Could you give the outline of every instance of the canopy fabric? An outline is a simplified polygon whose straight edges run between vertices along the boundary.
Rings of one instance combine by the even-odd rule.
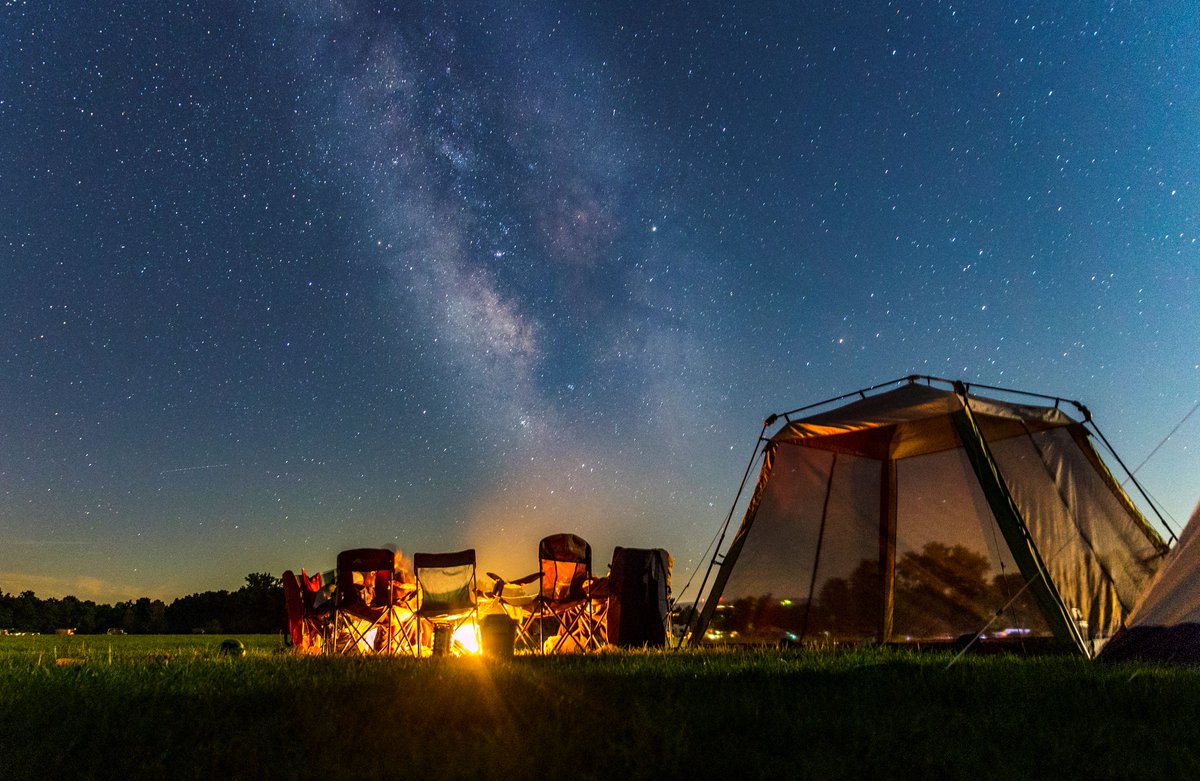
[[[963,408],[956,393],[911,383],[890,392],[865,398],[834,410],[789,423],[771,437],[772,444],[791,443],[878,459],[901,459],[959,448],[961,444],[950,416]],[[972,396],[972,408],[988,440],[993,441],[1060,426],[1079,425],[1059,409],[1010,404]]]
[[[1153,575],[1167,547],[1116,484],[1091,445],[1085,426],[1057,408],[1016,404],[913,383],[783,425],[765,444],[762,470],[741,525],[725,556],[701,616],[700,629],[711,624],[709,636],[812,641],[951,641],[987,628],[1072,642],[1085,654],[1119,629]]]
[[[1115,662],[1132,661],[1200,665],[1200,504],[1198,504],[1176,545],[1171,551],[1141,600],[1129,617],[1126,626],[1103,647],[1099,658],[1103,661]]]
[[[1128,618],[1129,627],[1150,626],[1168,627],[1181,624],[1200,624],[1200,504],[1198,504],[1176,545],[1168,556],[1144,597]]]

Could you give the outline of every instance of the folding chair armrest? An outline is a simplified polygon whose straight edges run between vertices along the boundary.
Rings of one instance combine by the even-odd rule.
[[[515,580],[508,580],[494,573],[490,572],[484,573],[494,581],[497,587],[501,587],[505,585],[517,585],[522,586],[533,582],[541,578],[542,573],[539,571]]]
[[[584,581],[583,586],[586,594],[592,599],[607,599],[611,593],[611,580],[610,576],[604,576],[600,577],[594,577]]]
[[[507,581],[506,581],[500,576],[491,572],[485,572],[486,576],[493,580],[492,589],[486,595],[490,597],[498,597]]]
[[[541,579],[542,572],[536,572],[518,579],[510,581],[493,572],[486,572],[485,575],[493,580],[492,590],[485,595],[498,598],[502,592],[504,587],[508,585],[523,586]]]

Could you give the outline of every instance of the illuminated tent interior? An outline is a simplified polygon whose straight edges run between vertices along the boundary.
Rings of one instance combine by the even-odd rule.
[[[1159,661],[1192,664],[1200,664],[1200,504],[1198,504],[1180,538],[1128,620],[1126,626],[1101,650],[1100,659],[1107,661]]]
[[[1065,645],[1090,656],[1122,626],[1168,549],[1113,478],[1093,446],[1090,413],[1077,402],[988,388],[1021,399],[1020,404],[977,395],[967,385],[926,377],[911,377],[852,394],[854,401],[824,412],[809,412],[834,400],[769,418],[760,439],[761,470],[741,524],[728,549],[714,557],[715,580],[691,633],[694,641],[838,643],[951,643],[1003,637]],[[1059,407],[1073,404],[1083,420],[1076,420]],[[767,428],[782,417],[782,426],[768,438]]]

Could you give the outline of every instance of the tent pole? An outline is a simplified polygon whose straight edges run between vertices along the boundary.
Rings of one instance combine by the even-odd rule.
[[[955,388],[963,408],[951,417],[982,492],[1023,576],[1030,584],[1030,588],[1054,636],[1063,642],[1069,643],[1087,657],[1087,644],[1047,572],[1046,567],[1030,537],[1027,525],[1005,483],[972,412],[966,388],[960,382]]]
[[[879,531],[881,590],[882,599],[879,632],[879,641],[882,645],[891,641],[894,613],[895,569],[897,514],[896,461],[890,457],[881,463],[880,500],[880,527]]]
[[[681,648],[686,642],[689,646],[694,644],[693,635],[699,627],[697,607],[713,569],[718,563],[721,553],[721,548],[734,513],[752,470],[763,442],[767,441],[764,435],[765,430],[777,420],[779,416],[771,415],[764,422],[750,458],[745,469],[741,483],[720,530],[710,561],[689,611],[683,640],[680,644]],[[681,597],[690,585],[691,577],[680,591]]]
[[[755,489],[746,509],[742,522],[722,561],[710,591],[705,599],[704,605],[689,636],[689,642],[695,644],[702,637],[718,605],[731,571],[737,560],[752,526],[772,472],[774,463],[775,447],[770,444],[763,449],[763,463]]]
[[[915,375],[911,375],[887,382],[868,387],[784,412],[772,415],[770,420],[782,417],[790,419],[790,416],[795,414],[856,396],[864,398],[866,394],[879,389],[905,382],[912,384],[920,380],[944,382],[948,384],[952,381],[937,378]]]
[[[1002,387],[975,383],[968,384],[963,381],[927,375],[909,375],[891,381],[878,384],[801,407],[777,414],[776,417],[787,417],[798,413],[857,396],[861,398],[873,391],[903,383],[912,384],[920,382],[930,385],[938,383],[954,388],[960,386],[967,389],[980,389],[1053,402],[1056,408],[1063,403],[1068,403],[1073,405],[1086,415],[1086,409],[1080,402],[1057,396]]]
[[[1147,493],[1141,484],[1123,461],[1095,423],[1086,407],[1080,405],[1085,417],[1085,425],[1098,436],[1117,463],[1126,474],[1128,478],[1126,482],[1132,482],[1149,507],[1153,510],[1159,521],[1168,532],[1173,543],[1178,540],[1174,530],[1163,517],[1157,506]],[[1124,482],[1117,487],[1123,492]]]
[[[811,572],[810,583],[799,640],[804,641],[807,636],[809,622],[815,594],[815,588],[827,519],[827,515],[838,454],[834,451],[829,471],[829,475],[827,479],[826,492],[823,503],[821,519]]]

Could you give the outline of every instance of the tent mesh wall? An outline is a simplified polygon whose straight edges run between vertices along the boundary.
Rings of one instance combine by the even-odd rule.
[[[787,637],[809,640],[860,641],[878,637],[884,608],[884,574],[880,562],[880,461],[805,447],[778,446],[773,471],[749,533],[726,585],[712,636],[771,641]],[[996,612],[1016,597],[1005,611],[1005,628],[1019,627],[1042,636],[1050,633],[1027,592],[1022,592],[1022,579],[960,450],[901,460],[897,465],[897,516],[892,640],[945,641],[978,631]],[[952,479],[952,474],[972,479]]]
[[[992,444],[992,453],[1060,595],[1068,609],[1077,610],[1086,637],[1107,638],[1116,632],[1154,572],[1150,564],[1158,561],[1161,550],[1131,517],[1091,464],[1067,428],[1057,428]]]
[[[885,394],[853,404],[852,429],[841,425],[837,411],[819,416],[819,425],[798,421],[775,435],[758,490],[719,577],[720,601],[708,626],[708,639],[836,641],[879,640],[945,643],[983,630],[1039,637],[1051,632],[996,522],[969,461],[946,418],[957,399],[953,394],[910,386],[892,394],[930,411],[909,418],[886,409]],[[1106,638],[1116,631],[1153,572],[1165,547],[1095,466],[1098,461],[1079,424],[1056,410],[971,399],[981,431],[1054,588],[1085,639]],[[886,410],[882,426],[860,428],[863,409]],[[889,522],[889,500],[894,508],[894,526]]]

